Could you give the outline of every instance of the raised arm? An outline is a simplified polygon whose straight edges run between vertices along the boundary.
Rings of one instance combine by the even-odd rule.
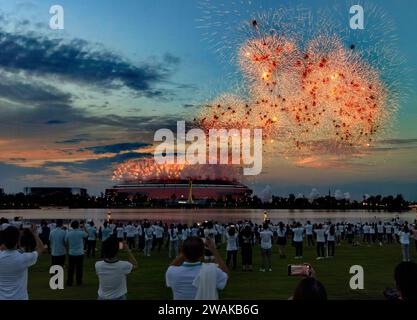
[[[133,268],[137,268],[138,264],[137,265],[137,260],[135,258],[132,252],[126,242],[123,242],[123,246],[125,251],[126,251],[128,256],[128,260],[133,266]]]
[[[41,240],[38,235],[38,233],[36,225],[33,225],[31,231],[36,243],[36,250],[38,254],[39,255],[40,255],[44,252],[45,248]]]
[[[209,251],[210,250],[212,253],[215,261],[219,266],[219,268],[223,271],[228,274],[229,278],[230,276],[230,272],[226,264],[225,264],[218,251],[215,244],[212,239],[207,239],[206,241],[206,245]]]

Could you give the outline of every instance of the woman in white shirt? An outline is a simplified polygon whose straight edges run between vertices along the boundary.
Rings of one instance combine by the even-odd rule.
[[[237,244],[238,242],[238,238],[237,231],[234,225],[232,225],[228,227],[226,235],[227,246],[226,249],[227,253],[226,264],[229,269],[230,263],[232,260],[232,269],[236,271],[237,259],[237,254],[238,248]]]
[[[398,233],[400,243],[402,247],[402,251],[403,259],[404,262],[408,262],[411,261],[410,256],[409,248],[410,242],[410,231],[408,227],[408,225],[404,225],[403,229]]]

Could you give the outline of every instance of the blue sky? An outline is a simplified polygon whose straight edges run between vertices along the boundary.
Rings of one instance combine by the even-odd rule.
[[[236,66],[225,62],[205,38],[200,20],[205,14],[196,0],[121,0],[117,2],[100,0],[18,1],[0,0],[0,31],[3,38],[0,42],[0,168],[0,186],[11,192],[17,192],[30,185],[75,185],[87,188],[96,194],[112,184],[111,172],[114,165],[127,159],[148,155],[153,132],[162,127],[169,127],[177,120],[188,119],[195,114],[197,106],[219,92],[233,87]],[[265,169],[263,174],[246,182],[260,193],[267,184],[280,195],[291,192],[308,194],[313,187],[322,192],[338,189],[358,197],[365,193],[404,193],[408,198],[417,199],[417,113],[415,85],[417,80],[417,43],[416,39],[417,21],[414,16],[417,11],[417,2],[411,0],[389,1],[374,1],[393,21],[397,28],[398,49],[406,60],[404,77],[409,90],[407,100],[402,101],[398,116],[383,149],[358,163],[347,166],[320,167],[283,162],[278,154],[264,164]],[[300,5],[317,10],[337,6],[341,17],[349,7],[348,1],[253,1],[249,6],[246,0],[235,0],[246,2],[243,8],[250,9]],[[49,30],[49,7],[55,4],[63,5],[65,12],[65,30]],[[218,5],[225,2],[225,9],[238,7],[221,0],[212,2]]]

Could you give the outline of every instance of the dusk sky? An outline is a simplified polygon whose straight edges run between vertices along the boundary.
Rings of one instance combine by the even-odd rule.
[[[233,86],[233,77],[236,67],[219,56],[205,37],[200,19],[205,15],[197,0],[128,0],[112,1],[94,0],[20,1],[0,0],[0,187],[7,192],[21,192],[25,186],[70,186],[87,188],[90,194],[97,194],[116,183],[111,180],[114,166],[129,159],[141,158],[152,152],[153,133],[158,129],[174,127],[176,120],[192,120],[200,105],[216,94]],[[301,194],[308,195],[313,187],[323,194],[339,189],[359,199],[363,194],[403,194],[408,200],[417,200],[417,57],[416,20],[417,4],[415,0],[382,0],[374,2],[395,22],[398,41],[398,49],[404,57],[405,86],[398,113],[386,138],[375,143],[366,156],[356,159],[319,161],[312,157],[291,161],[277,153],[265,160],[262,174],[245,182],[259,194],[268,185],[276,195]],[[350,2],[325,0],[313,1],[266,1],[260,1],[264,8],[298,4],[315,9],[337,3],[345,11],[347,28]],[[49,30],[49,7],[56,4],[63,6],[65,14],[65,30]]]

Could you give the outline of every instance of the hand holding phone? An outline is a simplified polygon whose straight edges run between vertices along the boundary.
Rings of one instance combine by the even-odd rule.
[[[288,276],[299,276],[310,277],[312,274],[312,269],[311,265],[307,264],[303,264],[301,265],[288,265]]]

